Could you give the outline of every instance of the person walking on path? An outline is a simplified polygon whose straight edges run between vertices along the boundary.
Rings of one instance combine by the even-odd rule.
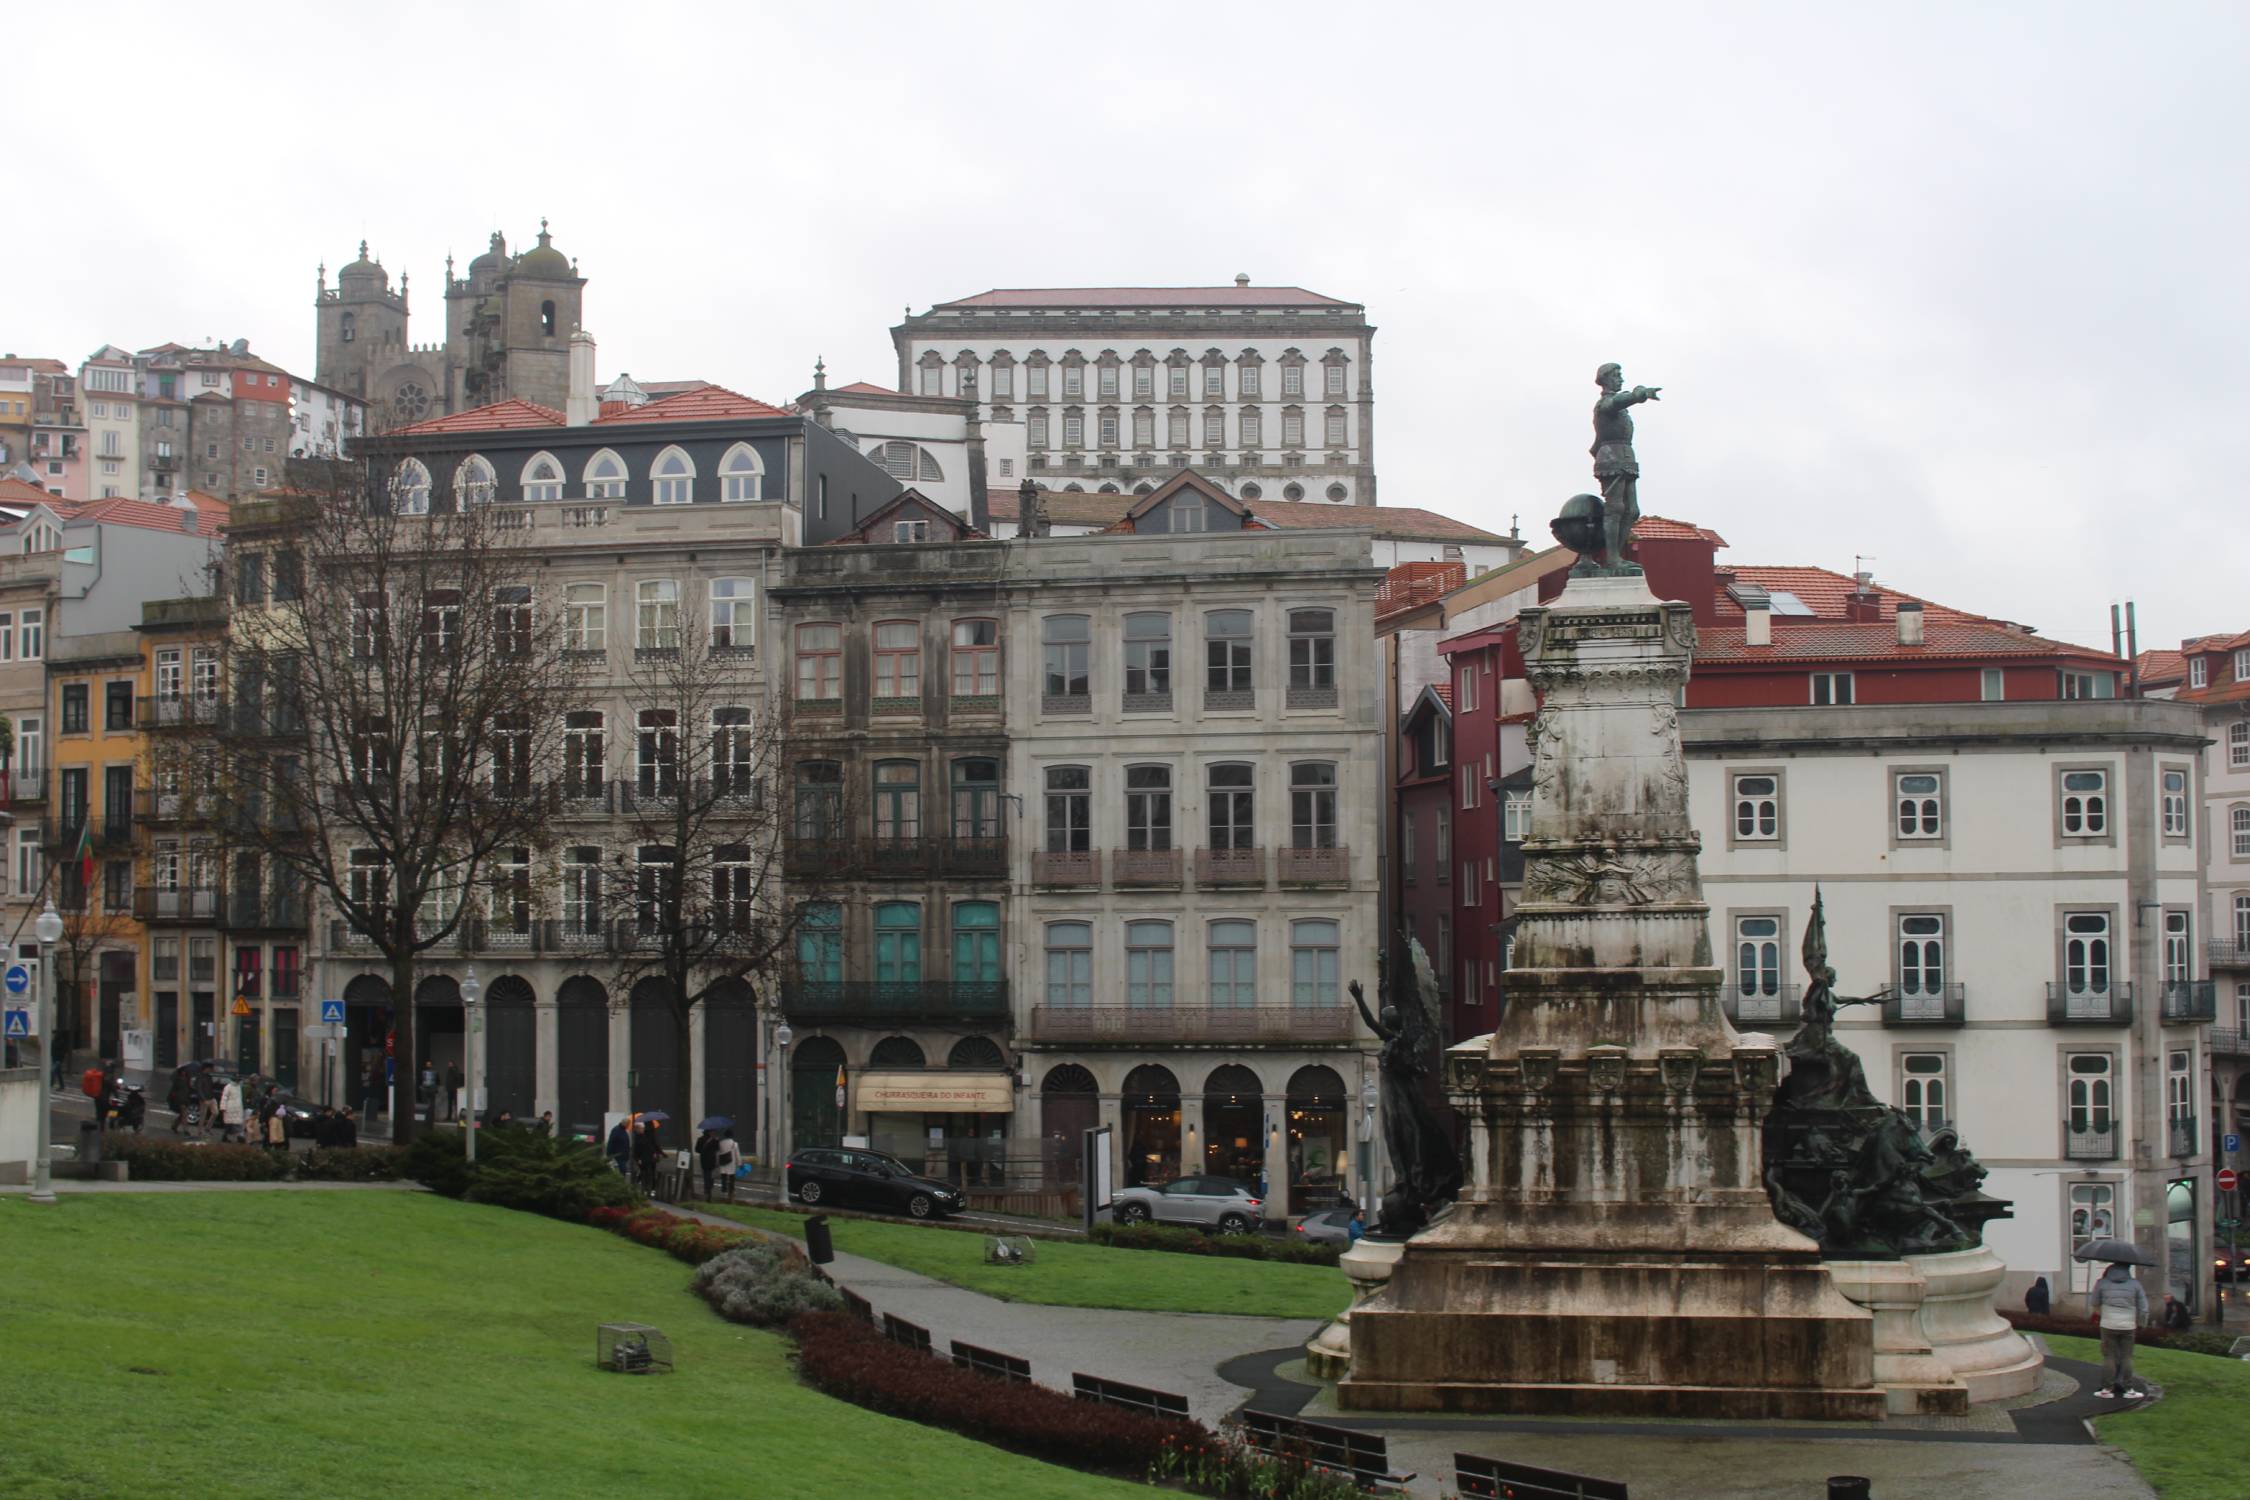
[[[701,1132],[694,1145],[694,1151],[700,1170],[703,1197],[706,1202],[713,1201],[719,1154],[719,1140],[715,1132],[707,1128]]]
[[[371,1121],[376,1117],[385,1092],[385,1080],[381,1061],[368,1065],[363,1082],[362,1117]]]
[[[171,1131],[174,1135],[181,1134],[191,1093],[187,1070],[184,1066],[173,1070],[167,1093],[167,1105],[173,1116]]]
[[[2145,1396],[2145,1387],[2132,1369],[2136,1330],[2149,1320],[2149,1298],[2129,1266],[2112,1263],[2094,1286],[2089,1297],[2089,1310],[2099,1323],[2104,1385],[2095,1393],[2098,1398],[2138,1400]]]
[[[438,1075],[431,1060],[425,1058],[417,1082],[417,1112],[430,1123],[436,1123],[436,1101],[438,1082]]]
[[[740,1148],[730,1128],[721,1134],[716,1147],[716,1161],[726,1200],[731,1202],[735,1195],[736,1178],[741,1162]]]
[[[660,1146],[657,1131],[657,1121],[644,1121],[634,1144],[634,1157],[643,1191],[654,1195],[657,1185],[657,1168],[660,1155]]]
[[[230,1078],[220,1092],[217,1109],[221,1143],[228,1141],[232,1135],[240,1133],[244,1122],[243,1116],[244,1104],[242,1087],[239,1081]]]
[[[630,1161],[633,1151],[633,1142],[625,1122],[621,1119],[613,1127],[605,1142],[605,1153],[620,1176],[632,1180]]]

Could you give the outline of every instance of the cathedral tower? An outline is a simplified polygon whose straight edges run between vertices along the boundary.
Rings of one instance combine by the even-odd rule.
[[[403,280],[400,292],[391,291],[388,275],[379,261],[371,260],[364,239],[359,246],[359,257],[340,271],[336,289],[330,290],[322,268],[317,297],[317,379],[320,384],[365,401],[378,394],[371,388],[376,378],[406,356],[408,312]]]

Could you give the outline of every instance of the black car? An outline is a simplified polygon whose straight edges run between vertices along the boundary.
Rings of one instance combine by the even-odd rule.
[[[915,1173],[894,1156],[858,1148],[806,1148],[793,1153],[785,1167],[787,1191],[804,1204],[863,1208],[883,1212],[900,1212],[917,1219],[947,1216],[965,1207],[964,1194],[949,1185]]]

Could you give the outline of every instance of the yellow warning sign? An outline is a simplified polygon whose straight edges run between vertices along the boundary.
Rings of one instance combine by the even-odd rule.
[[[234,1001],[231,1013],[237,1017],[246,1017],[252,1014],[252,1008],[246,998],[239,996]]]

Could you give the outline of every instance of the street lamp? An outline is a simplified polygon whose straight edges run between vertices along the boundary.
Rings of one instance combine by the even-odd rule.
[[[42,1073],[52,1076],[54,1068],[53,948],[63,935],[64,923],[50,898],[32,925],[41,952],[39,1006]],[[51,1185],[51,1100],[42,1097],[37,1112],[35,1171],[29,1202],[51,1204],[57,1201]],[[40,1090],[44,1093],[46,1081],[43,1077]]]
[[[466,969],[460,985],[467,1023],[465,1040],[467,1055],[466,1161],[473,1166],[476,1158],[477,1102],[479,1090],[477,1037],[481,1028],[481,1013],[477,1007],[481,988],[472,963]]]
[[[782,1198],[787,1199],[786,1164],[781,1142],[788,1123],[787,1085],[789,1077],[787,1050],[793,1039],[793,1031],[784,1018],[773,1031],[773,1043],[779,1054],[776,1087],[780,1099],[775,1109],[775,1121],[768,1138],[768,1158],[775,1168]]]

